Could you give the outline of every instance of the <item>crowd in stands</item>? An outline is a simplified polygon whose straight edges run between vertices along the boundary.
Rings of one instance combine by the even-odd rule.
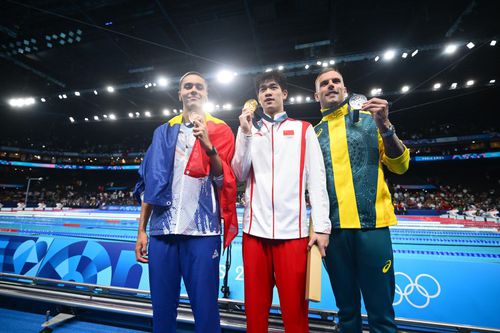
[[[72,184],[66,185],[62,185],[56,184],[52,187],[45,188],[36,187],[28,193],[28,207],[60,207],[83,208],[100,208],[105,205],[121,205],[126,206],[137,205],[137,202],[133,195],[133,188],[123,187],[114,187],[112,182],[92,188],[88,186],[81,181],[77,181]],[[8,189],[0,189],[0,204],[4,207],[23,207],[25,200],[25,189]]]
[[[394,206],[398,214],[406,214],[408,210],[421,209],[429,209],[443,211],[454,211],[458,214],[478,216],[487,216],[500,208],[500,196],[497,190],[493,189],[486,191],[475,191],[463,185],[444,185],[438,186],[434,189],[409,189],[402,185],[394,185],[392,189]],[[31,190],[28,197],[29,207],[57,207],[86,208],[100,208],[106,205],[120,205],[129,206],[138,204],[133,195],[133,184],[118,187],[112,182],[93,187],[79,180],[67,185],[55,184],[46,188],[38,186]],[[17,207],[25,201],[25,191],[21,189],[0,189],[0,202],[3,207]],[[244,205],[243,191],[238,193],[238,204]]]
[[[427,209],[438,210],[447,212],[452,211],[456,214],[474,216],[490,216],[495,210],[497,215],[500,208],[500,197],[498,190],[492,189],[485,191],[473,191],[472,189],[462,185],[442,185],[430,190],[426,189],[408,189],[396,184],[393,188],[393,201],[396,211],[400,214],[404,214],[410,209]]]

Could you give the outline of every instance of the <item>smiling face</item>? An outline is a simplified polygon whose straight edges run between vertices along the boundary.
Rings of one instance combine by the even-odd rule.
[[[276,80],[270,79],[271,80],[266,80],[260,83],[258,89],[258,98],[259,102],[266,114],[267,114],[273,117],[277,114],[284,111],[283,101],[287,99],[288,94],[287,90],[283,90]]]
[[[319,75],[316,80],[315,84],[316,88],[315,96],[315,100],[320,103],[322,109],[335,107],[342,103],[345,99],[347,94],[347,90],[344,84],[343,78],[341,74],[334,70],[330,70]]]
[[[201,111],[203,106],[207,102],[208,96],[207,89],[207,85],[205,79],[200,76],[196,74],[189,74],[183,78],[180,84],[179,96],[179,100],[182,101],[184,110],[195,111]]]

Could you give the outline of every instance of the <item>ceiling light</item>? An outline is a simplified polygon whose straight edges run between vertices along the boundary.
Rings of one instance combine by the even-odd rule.
[[[203,109],[204,111],[209,113],[214,111],[215,107],[213,103],[209,102],[208,102],[203,105]]]
[[[389,61],[393,59],[394,58],[396,53],[395,50],[388,50],[384,53],[383,58],[385,61]]]
[[[115,90],[113,86],[107,86],[106,89],[109,93],[113,93]]]
[[[218,82],[224,84],[228,84],[233,81],[234,77],[234,74],[231,72],[227,70],[222,70],[217,74],[217,78]]]
[[[159,77],[157,81],[158,85],[161,87],[166,87],[168,85],[168,81],[167,79],[163,77]]]
[[[455,44],[448,44],[445,48],[444,53],[447,54],[451,54],[455,52],[457,50],[458,46]]]

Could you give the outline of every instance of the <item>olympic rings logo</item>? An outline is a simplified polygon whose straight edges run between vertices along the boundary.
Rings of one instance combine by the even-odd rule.
[[[428,274],[419,274],[415,279],[415,281],[412,280],[410,276],[404,273],[400,272],[395,272],[395,276],[399,275],[405,278],[408,282],[404,288],[401,288],[397,283],[395,286],[395,292],[400,298],[392,304],[394,305],[398,305],[405,299],[412,306],[416,308],[422,309],[428,306],[431,300],[438,297],[441,292],[441,287],[437,279],[432,276]],[[435,292],[431,293],[423,286],[421,282],[427,280],[424,284],[428,287],[432,285],[434,288],[430,290]],[[423,298],[424,300],[423,304],[418,304],[417,298],[420,302]],[[414,292],[416,290],[416,296],[412,297],[411,296]]]

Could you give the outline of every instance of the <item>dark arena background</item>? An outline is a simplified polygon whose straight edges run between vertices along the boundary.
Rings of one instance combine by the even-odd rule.
[[[499,58],[499,13],[497,1],[466,0],[440,1],[279,1],[177,1],[97,0],[75,1],[46,0],[1,0],[0,13],[0,332],[150,332],[152,315],[147,265],[136,263],[134,249],[140,208],[131,193],[138,178],[137,169],[151,141],[153,130],[183,110],[177,94],[180,75],[193,69],[207,76],[209,88],[209,112],[227,122],[236,134],[243,102],[255,97],[254,78],[267,71],[282,71],[289,79],[289,97],[284,107],[290,116],[317,124],[322,116],[314,99],[314,79],[323,67],[335,66],[342,72],[349,92],[384,98],[390,102],[389,117],[411,153],[410,170],[401,176],[385,172],[399,222],[391,231],[395,258],[396,290],[394,305],[399,330],[407,332],[500,332],[500,220],[497,213],[500,205]],[[220,284],[229,288],[219,299],[223,332],[246,331],[240,233],[221,259]],[[336,332],[337,310],[327,274],[323,271],[322,302],[310,304],[310,332]],[[194,332],[192,311],[183,285],[178,317],[179,332]],[[269,325],[272,332],[284,331],[276,291]],[[241,201],[237,211],[241,223],[243,208]],[[240,184],[239,199],[245,188]]]

